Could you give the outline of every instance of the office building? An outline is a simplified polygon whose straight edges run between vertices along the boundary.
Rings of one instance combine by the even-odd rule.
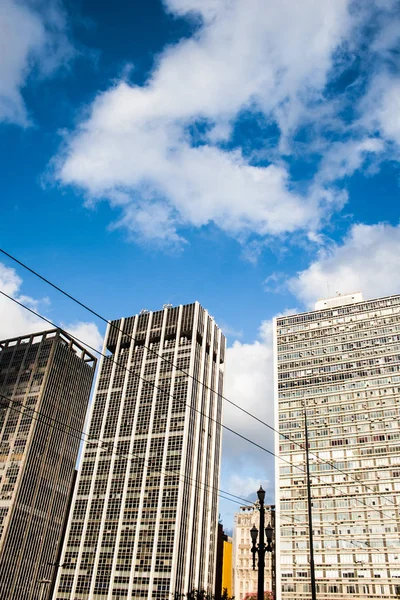
[[[170,599],[193,589],[213,591],[214,587],[218,509],[217,502],[220,463],[222,395],[225,339],[211,316],[197,303],[175,307],[168,305],[156,312],[142,311],[139,315],[114,321],[108,327],[104,347],[107,357],[101,360],[89,425],[89,440],[85,445],[61,561],[73,565],[60,570],[54,599],[122,600],[127,598]]]
[[[235,518],[233,536],[233,574],[234,582],[233,591],[236,600],[244,600],[257,597],[258,575],[258,558],[256,555],[255,570],[253,570],[253,555],[251,550],[252,546],[250,531],[254,524],[259,531],[259,523],[260,517],[258,500],[253,506],[246,506],[240,507],[240,512],[235,514]],[[272,592],[274,583],[273,577],[275,562],[275,554],[273,550],[272,554],[266,551],[265,558],[264,587],[265,592]],[[265,505],[265,527],[269,524],[275,529],[275,515],[274,506]]]
[[[220,600],[225,590],[230,598],[233,594],[233,583],[232,544],[232,538],[227,535],[224,532],[222,523],[218,523],[216,562],[215,591],[215,600]]]
[[[55,568],[50,563],[56,562],[80,441],[96,363],[96,359],[64,332],[57,329],[0,342],[0,599],[5,600],[30,600],[47,597]]]
[[[364,301],[360,292],[317,302],[314,311],[277,318],[275,331],[276,407],[276,426],[281,434],[276,451],[285,462],[278,460],[276,486],[280,502],[277,523],[278,588],[285,600],[311,599],[307,505],[305,439],[305,414],[306,410],[309,441],[315,573],[318,600],[358,598],[398,598],[400,593],[400,518],[398,506],[400,487],[400,295]]]

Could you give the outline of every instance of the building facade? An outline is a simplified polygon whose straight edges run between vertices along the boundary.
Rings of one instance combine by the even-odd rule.
[[[216,563],[215,590],[215,600],[220,600],[225,590],[229,597],[233,595],[233,575],[232,552],[232,538],[224,533],[222,522],[218,524],[217,540]]]
[[[222,593],[226,592],[230,598],[233,594],[233,564],[232,560],[233,550],[233,542],[232,538],[228,536],[223,542],[223,553],[222,576]]]
[[[233,576],[234,582],[233,589],[235,600],[244,600],[247,598],[257,596],[258,577],[257,560],[256,556],[256,567],[253,571],[253,556],[251,551],[252,545],[250,530],[255,525],[259,531],[259,509],[257,500],[254,506],[244,506],[240,508],[240,512],[235,514],[235,518],[233,536]],[[264,588],[265,592],[271,592],[273,589],[273,576],[275,560],[275,553],[266,552],[265,557]],[[265,505],[265,527],[269,524],[275,529],[275,520],[274,507]]]
[[[284,461],[278,459],[276,487],[280,502],[277,520],[278,588],[285,600],[311,599],[307,505],[305,438],[305,410],[309,441],[315,573],[318,599],[381,598],[398,598],[400,593],[400,514],[400,295],[365,301],[358,293],[318,302],[312,312],[277,318],[275,331],[276,387],[276,426],[280,433],[277,452]]]
[[[95,358],[66,334],[58,329],[0,342],[0,596],[2,600],[30,600],[47,597],[54,569],[50,564],[56,561],[75,468],[96,362]]]
[[[225,339],[211,316],[197,303],[173,308],[169,305],[156,312],[142,311],[140,315],[112,322],[107,329],[104,350],[109,355],[101,361],[89,426],[89,439],[85,445],[61,561],[71,565],[59,572],[54,599],[124,600],[128,598],[170,599],[193,589],[213,591],[214,587],[221,435],[222,397]]]

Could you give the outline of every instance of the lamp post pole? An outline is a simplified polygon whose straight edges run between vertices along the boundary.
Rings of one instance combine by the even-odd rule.
[[[265,561],[264,529],[265,515],[264,503],[265,491],[262,495],[259,492],[262,488],[260,485],[260,489],[258,493],[259,495],[260,507],[260,528],[259,533],[258,556],[258,600],[264,600],[264,583]]]
[[[260,507],[260,531],[258,532],[257,528],[254,525],[250,531],[252,542],[253,566],[253,570],[255,570],[255,555],[258,554],[258,573],[257,600],[264,600],[264,582],[265,560],[265,552],[272,552],[272,540],[273,530],[270,524],[269,526],[264,530],[265,518],[265,508],[264,506],[265,492],[261,486],[257,493]],[[267,538],[267,545],[265,544],[264,532]],[[259,533],[259,543],[257,545],[257,539]]]
[[[272,596],[273,600],[277,599],[276,598],[276,549],[275,544],[272,549],[271,558],[271,578]],[[274,529],[275,531],[275,505],[271,505],[270,510],[270,524],[272,531],[270,535],[272,540]]]
[[[312,600],[316,600],[316,590],[315,569],[314,558],[313,535],[312,510],[311,485],[310,473],[309,456],[308,430],[307,423],[306,407],[304,405],[305,436],[306,458],[307,489],[308,509],[309,540],[309,559],[310,563],[311,595]]]

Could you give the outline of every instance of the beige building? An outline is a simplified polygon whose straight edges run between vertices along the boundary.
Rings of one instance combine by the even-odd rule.
[[[252,545],[250,533],[251,528],[255,525],[259,531],[259,517],[258,500],[253,507],[244,506],[240,508],[240,512],[235,514],[235,519],[233,535],[233,572],[234,584],[233,589],[235,600],[243,600],[257,592],[257,581],[258,575],[256,555],[256,569],[253,571],[253,556],[251,550]],[[264,591],[272,591],[272,553],[266,552],[265,557]],[[273,525],[274,516],[271,515],[271,506],[265,506],[265,527],[270,523]]]
[[[304,410],[307,411],[309,438],[315,569],[318,600],[376,598],[397,598],[400,593],[400,426],[400,295],[365,301],[359,293],[318,302],[314,311],[277,318],[275,327],[276,425],[282,435],[277,441],[276,452],[290,464],[277,460],[276,487],[280,507],[277,513],[277,556],[281,557],[277,565],[277,597],[286,600],[311,599],[306,479]]]
[[[168,305],[156,312],[143,311],[138,315],[109,323],[101,362],[89,421],[89,439],[85,444],[61,560],[71,566],[59,570],[54,600],[119,600],[130,599],[165,600],[194,589],[214,591],[218,516],[218,496],[221,443],[221,419],[225,348],[225,338],[209,313],[196,302],[189,305],[173,307]],[[101,446],[90,438],[103,440]]]

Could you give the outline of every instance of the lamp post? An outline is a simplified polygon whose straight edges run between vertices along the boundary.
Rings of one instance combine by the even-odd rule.
[[[255,570],[255,557],[258,553],[258,577],[257,600],[264,600],[264,581],[265,559],[265,552],[273,552],[272,545],[273,529],[270,524],[264,529],[265,515],[264,498],[265,500],[265,492],[261,486],[257,493],[260,506],[260,531],[258,531],[254,524],[250,531],[252,543],[253,565],[253,570]],[[267,540],[267,546],[264,542],[264,530]],[[259,541],[257,545],[257,539],[259,533]]]
[[[306,407],[304,404],[304,415],[305,437],[306,465],[307,487],[308,513],[309,537],[309,558],[310,568],[311,590],[311,596],[312,600],[316,600],[316,589],[315,568],[314,557],[313,534],[312,509],[311,482],[310,474],[309,451],[308,433],[307,418]]]

